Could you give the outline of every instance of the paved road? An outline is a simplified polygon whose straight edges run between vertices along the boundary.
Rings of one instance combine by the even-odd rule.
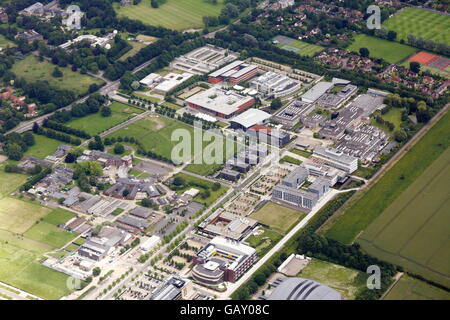
[[[76,104],[83,103],[89,98],[91,94],[79,99],[65,107],[59,109],[54,112],[35,118],[25,122],[20,123],[19,125],[8,132],[9,133],[15,132],[22,133],[28,131],[32,129],[34,123],[42,124],[43,120],[47,118],[53,114],[57,111],[66,110],[70,110]],[[107,79],[101,78],[108,83],[97,91],[97,92],[103,95],[107,95],[108,93],[118,89],[120,85],[120,79],[115,81],[108,81]],[[138,72],[148,66],[155,58],[150,60],[135,68],[132,73]]]

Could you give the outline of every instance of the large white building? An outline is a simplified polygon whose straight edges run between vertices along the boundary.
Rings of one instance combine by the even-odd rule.
[[[352,173],[358,169],[358,158],[344,154],[343,152],[337,149],[333,148],[328,148],[319,146],[314,149],[313,157],[327,164],[328,165],[344,171],[348,173]]]
[[[250,87],[256,89],[261,96],[266,97],[283,97],[292,94],[301,88],[301,83],[282,74],[270,71],[258,77],[250,82]]]
[[[222,118],[230,118],[244,111],[254,105],[255,99],[251,97],[241,95],[231,90],[225,90],[214,87],[194,95],[185,100],[190,107],[200,111],[209,113],[214,116]]]

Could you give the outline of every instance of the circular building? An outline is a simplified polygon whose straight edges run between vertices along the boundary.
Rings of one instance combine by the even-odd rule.
[[[343,300],[342,295],[337,291],[327,286],[312,280],[301,278],[286,278],[279,281],[277,286],[266,300]]]

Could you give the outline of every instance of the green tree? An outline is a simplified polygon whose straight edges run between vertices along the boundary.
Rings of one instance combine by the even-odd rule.
[[[116,144],[114,148],[114,153],[117,154],[123,154],[125,151],[125,149],[123,145],[121,144]]]

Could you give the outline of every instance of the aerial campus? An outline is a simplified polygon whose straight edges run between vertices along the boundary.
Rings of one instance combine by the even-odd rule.
[[[262,304],[277,300],[450,300],[450,113],[450,2],[433,0],[395,1],[265,0],[0,0],[0,300],[255,300]]]

